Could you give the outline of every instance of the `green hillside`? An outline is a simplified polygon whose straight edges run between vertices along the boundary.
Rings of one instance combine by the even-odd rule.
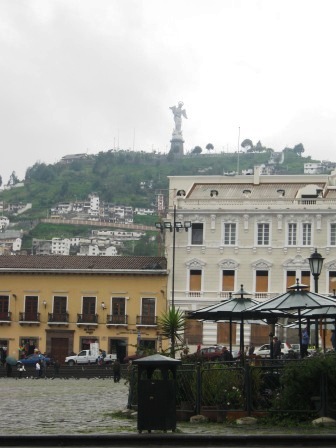
[[[151,207],[155,202],[155,191],[169,188],[167,175],[219,175],[237,170],[237,153],[187,155],[182,157],[178,157],[140,152],[134,152],[121,150],[103,152],[93,156],[67,164],[58,163],[53,165],[38,163],[27,169],[25,180],[25,186],[4,191],[0,194],[0,198],[6,202],[32,202],[33,209],[20,218],[33,219],[47,216],[48,209],[61,201],[85,200],[89,193],[95,192],[99,194],[101,201],[118,204],[130,205],[136,207]],[[282,164],[275,164],[276,172],[283,174],[303,174],[303,164],[312,159],[302,157],[294,152],[288,151]],[[268,151],[259,153],[239,153],[239,170],[251,169],[256,165],[267,163],[270,156]]]

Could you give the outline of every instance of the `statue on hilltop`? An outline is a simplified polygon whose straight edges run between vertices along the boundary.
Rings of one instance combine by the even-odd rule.
[[[178,102],[178,106],[174,106],[170,107],[173,113],[175,125],[175,128],[173,129],[171,143],[170,154],[173,154],[175,156],[183,156],[184,152],[183,146],[184,142],[182,134],[182,117],[187,118],[186,110],[182,108],[184,104],[182,101]]]
[[[171,111],[172,110],[174,117],[175,127],[174,132],[177,133],[181,133],[182,121],[182,116],[187,119],[186,109],[182,109],[184,103],[180,101],[177,107],[175,106],[170,107]]]

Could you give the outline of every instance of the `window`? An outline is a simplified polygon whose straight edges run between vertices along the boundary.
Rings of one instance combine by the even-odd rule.
[[[270,225],[267,223],[260,223],[262,224],[258,224],[257,231],[257,244],[260,245],[269,245],[270,231]]]
[[[195,345],[202,344],[203,340],[203,323],[204,322],[191,319],[186,319],[185,324],[185,331],[184,336],[186,344],[187,345]]]
[[[0,320],[7,320],[9,316],[8,312],[9,310],[9,296],[2,296],[1,294],[0,299]]]
[[[37,313],[38,307],[38,297],[36,296],[26,296],[25,301],[25,320],[34,321],[38,320],[38,311]]]
[[[302,271],[301,274],[301,283],[308,286],[307,291],[310,291],[310,283],[311,275],[310,271]]]
[[[288,288],[292,286],[296,283],[296,271],[287,271],[286,280],[286,288]]]
[[[291,223],[289,224],[288,225],[288,245],[296,245],[297,243],[297,224],[295,223]]]
[[[142,301],[141,320],[141,324],[146,325],[155,325],[156,323],[155,310],[155,299],[153,298],[143,298]]]
[[[222,273],[222,291],[234,292],[235,278],[235,271],[233,270],[223,270]]]
[[[336,244],[336,223],[332,223],[330,226],[330,245],[331,245],[335,246]]]
[[[201,291],[202,277],[202,270],[190,270],[189,290],[192,291]]]
[[[262,270],[257,270],[256,273],[256,292],[268,292],[268,271]]]
[[[53,320],[56,321],[63,322],[67,321],[67,297],[63,296],[54,296],[53,309]]]
[[[297,278],[300,284],[301,283],[305,285],[309,288],[304,288],[309,291],[310,289],[310,283],[311,275],[310,271],[287,271],[286,276],[287,274],[286,281],[286,286],[287,288],[293,286],[297,283]]]
[[[304,223],[302,226],[302,245],[306,246],[310,246],[312,244],[311,241],[311,224],[309,223]]]
[[[329,293],[333,293],[331,294],[335,295],[336,285],[336,271],[329,271]]]
[[[126,309],[125,303],[126,305],[126,301],[124,297],[113,297],[112,300],[112,323],[117,324],[125,324],[126,322],[126,317],[125,313]]]
[[[234,223],[228,223],[224,224],[224,244],[227,245],[235,245],[236,243],[236,224]]]
[[[85,322],[96,322],[96,317],[95,313],[96,309],[96,297],[83,297],[83,312],[82,321]]]
[[[199,245],[203,244],[203,224],[201,223],[192,223],[191,230],[191,244],[194,245]]]

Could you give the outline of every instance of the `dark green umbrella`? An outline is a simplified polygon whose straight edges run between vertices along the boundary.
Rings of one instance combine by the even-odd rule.
[[[11,356],[7,356],[6,359],[6,363],[12,366],[16,366],[17,362],[18,362],[15,358]]]

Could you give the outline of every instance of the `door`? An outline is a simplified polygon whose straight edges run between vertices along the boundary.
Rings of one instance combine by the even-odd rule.
[[[68,338],[51,338],[51,356],[55,362],[56,360],[61,364],[63,364],[66,356],[68,356],[68,352],[69,342]]]

